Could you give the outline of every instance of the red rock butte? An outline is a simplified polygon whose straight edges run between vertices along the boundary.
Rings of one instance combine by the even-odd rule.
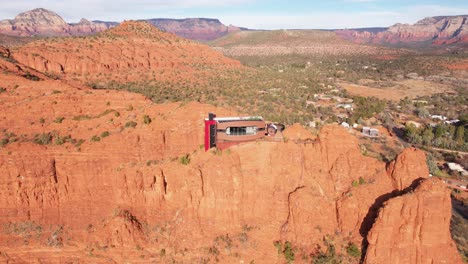
[[[94,36],[48,39],[36,41],[12,50],[12,56],[21,63],[36,70],[60,76],[62,78],[72,80],[80,80],[88,82],[107,82],[112,81],[125,82],[150,80],[176,82],[182,79],[197,82],[204,82],[208,77],[228,69],[234,69],[242,67],[238,61],[224,57],[221,53],[214,51],[207,46],[178,37],[171,33],[163,32],[146,22],[127,21],[109,30]]]

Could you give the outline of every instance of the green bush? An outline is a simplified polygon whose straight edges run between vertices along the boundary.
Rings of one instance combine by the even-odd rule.
[[[288,263],[290,263],[294,262],[295,258],[294,249],[292,247],[290,242],[288,241],[286,241],[284,247],[283,253],[285,258]]]
[[[54,140],[54,144],[57,145],[61,145],[65,143],[66,139],[62,137],[58,136],[56,136]]]
[[[179,160],[181,164],[186,165],[190,164],[191,159],[190,158],[189,154],[187,154],[181,157],[180,158]]]
[[[346,251],[348,255],[353,257],[358,258],[361,256],[361,253],[359,249],[354,243],[350,242],[347,247],[346,250]]]
[[[359,177],[359,185],[362,185],[366,183],[365,179],[363,177]]]
[[[91,138],[92,143],[93,142],[97,142],[101,140],[101,138],[99,136],[95,135]]]
[[[4,138],[0,140],[0,147],[6,146],[9,142],[9,139],[8,138]]]
[[[58,117],[53,121],[56,123],[62,123],[65,118],[63,117]]]
[[[287,240],[284,244],[284,246],[281,241],[274,241],[273,244],[276,247],[278,254],[283,254],[288,264],[294,262],[295,258],[294,248],[293,248],[291,243],[288,241]]]
[[[277,249],[278,254],[281,254],[282,252],[282,245],[280,241],[274,241],[273,243],[274,245]]]
[[[327,251],[324,253],[320,253],[313,258],[312,261],[313,264],[337,264],[342,263],[342,260],[340,256],[336,254],[335,247],[332,245],[328,245]]]
[[[131,128],[135,128],[137,124],[136,122],[132,121],[128,121],[125,125],[126,128],[131,127]]]
[[[144,124],[149,124],[153,121],[152,120],[148,115],[145,115],[144,114],[143,119]]]
[[[43,133],[35,136],[35,137],[33,141],[38,144],[43,145],[47,145],[51,143],[52,137],[52,136],[50,132],[48,133]]]
[[[110,135],[111,134],[107,131],[105,131],[101,133],[101,138],[104,138]]]

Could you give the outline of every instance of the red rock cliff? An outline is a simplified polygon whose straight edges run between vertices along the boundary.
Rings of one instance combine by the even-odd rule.
[[[0,94],[2,141],[0,151],[0,243],[0,257],[11,262],[39,261],[56,262],[67,260],[102,263],[131,261],[154,262],[202,262],[207,261],[272,263],[285,261],[274,245],[274,241],[290,242],[298,259],[310,259],[327,249],[324,240],[333,240],[338,253],[345,254],[348,243],[354,243],[360,247],[368,239],[370,252],[379,252],[375,237],[392,240],[394,246],[407,245],[412,248],[423,248],[436,237],[439,244],[451,245],[447,222],[450,218],[449,192],[442,191],[431,197],[423,186],[415,192],[423,194],[393,198],[410,189],[416,179],[428,177],[424,154],[420,150],[406,149],[387,170],[385,163],[361,154],[357,139],[346,130],[337,126],[324,127],[316,140],[308,143],[280,142],[253,142],[236,146],[222,152],[213,150],[205,152],[200,149],[203,139],[203,119],[210,110],[222,116],[234,113],[197,103],[157,105],[140,95],[124,92],[77,88],[60,81],[41,76],[42,81],[36,81],[7,62],[0,60],[2,86],[7,90]],[[432,227],[421,233],[419,224],[405,226],[409,234],[422,234],[429,237],[424,243],[395,235],[385,229],[379,230],[379,222],[386,211],[385,207],[374,225],[378,211],[387,200],[390,205],[394,199],[402,199],[412,206],[418,204],[421,211],[410,210],[409,221],[423,217],[422,227]],[[443,251],[431,258],[435,261],[457,258],[455,251]],[[440,229],[431,228],[441,222]],[[368,262],[373,260],[368,252]]]
[[[463,263],[451,238],[449,230],[450,223],[451,207],[450,190],[439,180],[425,180],[414,191],[403,196],[390,199],[382,208],[368,236],[369,245],[364,263],[387,263],[390,259],[392,263]]]

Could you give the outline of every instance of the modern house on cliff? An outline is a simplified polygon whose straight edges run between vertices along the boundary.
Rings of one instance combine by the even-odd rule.
[[[285,127],[283,126],[265,122],[261,116],[237,117],[216,117],[214,113],[209,113],[209,117],[205,119],[205,151],[213,147],[217,147],[223,149],[242,142],[252,141],[264,138],[266,136],[274,136],[278,130],[278,126]]]

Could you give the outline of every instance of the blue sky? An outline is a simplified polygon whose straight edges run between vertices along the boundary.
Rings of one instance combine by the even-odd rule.
[[[219,18],[223,23],[256,29],[311,28],[320,28],[324,29],[341,28],[388,26],[398,23],[413,23],[427,16],[468,14],[468,0],[405,0],[331,0],[327,1],[305,0],[274,0],[270,1],[260,0],[149,0],[76,0],[72,1],[64,0],[0,0],[0,19],[11,19],[17,14],[34,8],[41,7],[54,11],[60,15],[68,22],[77,22],[82,17],[93,20],[121,21],[127,19],[158,18],[175,18],[200,17]]]

